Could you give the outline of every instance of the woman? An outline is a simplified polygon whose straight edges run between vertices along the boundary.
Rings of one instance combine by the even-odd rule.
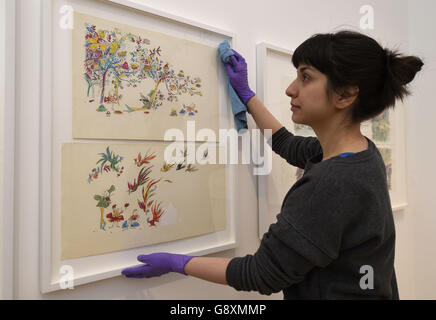
[[[373,39],[357,32],[344,31],[334,34],[318,34],[305,41],[294,53],[292,61],[297,70],[297,79],[287,88],[286,93],[291,99],[293,122],[308,125],[315,131],[317,138],[294,136],[275,118],[249,88],[247,78],[247,66],[242,56],[235,52],[226,66],[231,84],[261,129],[272,129],[272,149],[292,165],[305,170],[304,176],[292,187],[286,196],[276,223],[270,226],[255,254],[235,259],[195,257],[160,253],[137,257],[147,265],[123,270],[123,274],[129,277],[153,277],[169,272],[178,272],[221,284],[227,284],[238,290],[250,291],[254,290],[267,295],[282,291],[286,299],[399,299],[394,266],[395,242],[395,229],[387,183],[386,168],[380,153],[375,144],[360,132],[361,123],[379,115],[409,93],[407,86],[424,65],[418,57],[407,57],[383,48]]]

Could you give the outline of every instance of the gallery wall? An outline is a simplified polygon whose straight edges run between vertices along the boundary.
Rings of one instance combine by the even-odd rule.
[[[0,0],[0,90],[0,213],[0,299],[10,299],[13,295],[12,291],[13,287],[11,275],[13,268],[13,219],[14,215],[13,208],[14,198],[13,194],[14,178],[14,113],[14,87],[15,83],[14,70],[14,49],[15,29],[14,18],[15,14],[13,2],[5,0]]]
[[[38,192],[39,185],[38,160],[33,157],[39,149],[39,94],[40,60],[40,0],[17,0],[17,43],[16,116],[15,185],[14,298],[21,299],[265,299],[282,299],[281,293],[266,297],[253,293],[242,293],[230,288],[175,274],[147,280],[135,280],[118,277],[47,294],[40,294],[39,277],[39,205]],[[407,18],[415,20],[414,14],[421,14],[421,9],[414,9],[408,15],[408,4],[406,0],[353,1],[335,0],[330,1],[308,0],[303,2],[275,0],[267,1],[238,1],[224,0],[219,2],[194,0],[181,1],[171,0],[135,0],[140,3],[172,14],[232,32],[236,35],[235,49],[245,56],[249,69],[249,81],[252,88],[256,87],[256,65],[255,46],[257,42],[267,41],[280,47],[293,49],[314,33],[335,31],[342,27],[358,28],[361,16],[360,7],[368,4],[374,7],[375,19],[374,30],[366,30],[385,46],[394,47],[407,52],[409,43],[408,32],[418,32],[424,26],[417,26],[408,30]],[[426,203],[431,196],[422,192],[422,181],[430,182],[428,173],[420,164],[423,157],[419,150],[431,142],[430,124],[426,127],[411,121],[416,120],[430,121],[430,104],[424,104],[428,97],[424,95],[418,102],[422,108],[422,114],[418,115],[411,110],[407,121],[407,146],[416,153],[408,158],[408,169],[409,187],[414,189],[409,192],[409,207],[395,215],[397,229],[396,268],[401,298],[410,299],[422,294],[426,297],[431,296],[431,282],[424,284],[425,274],[429,275],[431,269],[414,264],[417,244],[424,246],[424,234],[415,238],[415,233],[422,227],[413,220],[422,212],[429,212],[422,217],[427,220],[434,219],[430,216],[431,208]],[[252,168],[240,164],[237,171],[239,201],[237,218],[238,224],[239,246],[235,249],[212,255],[220,257],[242,256],[256,252],[259,245],[256,177],[252,176]],[[423,264],[425,250],[432,250],[427,242],[425,249],[421,249],[422,257],[419,261]],[[416,277],[416,270],[421,270],[423,275]],[[255,125],[250,117],[249,124],[252,129]],[[422,139],[427,139],[426,143],[415,144]],[[430,1],[425,2],[434,9]],[[432,264],[434,270],[435,260]]]
[[[435,230],[436,222],[436,202],[434,182],[436,181],[436,172],[433,168],[436,151],[434,124],[436,117],[436,105],[434,97],[434,92],[436,80],[436,41],[433,33],[436,28],[433,15],[436,9],[436,2],[431,0],[413,1],[409,0],[409,47],[411,52],[424,58],[425,65],[424,72],[416,80],[411,88],[414,94],[409,100],[409,107],[406,115],[407,137],[406,144],[408,149],[407,160],[409,164],[408,182],[410,205],[408,213],[413,218],[414,240],[413,254],[415,254],[412,260],[415,266],[412,276],[415,283],[415,299],[436,299],[436,256],[434,246],[436,242],[436,234]]]
[[[0,100],[0,124],[3,125],[4,123],[4,117],[5,103],[4,99],[5,91],[5,60],[6,44],[4,40],[5,20],[6,6],[5,1],[0,1],[0,19],[1,23],[0,28],[0,47],[0,97],[2,97]],[[4,200],[3,198],[4,184],[3,171],[4,173],[4,141],[4,130],[0,130],[0,204],[2,204]],[[3,258],[4,254],[4,237],[2,236],[0,238],[0,275],[4,275],[4,262]],[[3,276],[0,276],[0,299],[4,299],[3,286],[4,288],[3,280]],[[3,215],[0,218],[0,235],[4,234],[4,228]]]

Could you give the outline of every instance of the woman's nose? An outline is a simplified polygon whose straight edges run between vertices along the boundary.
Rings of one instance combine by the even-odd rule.
[[[295,80],[294,80],[285,91],[286,95],[292,98],[295,98],[297,95],[297,89],[295,85]]]

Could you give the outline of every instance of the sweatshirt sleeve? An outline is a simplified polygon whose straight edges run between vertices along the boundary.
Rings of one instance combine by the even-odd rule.
[[[321,268],[327,267],[330,263],[338,257],[344,226],[347,222],[338,218],[341,210],[338,206],[339,190],[329,182],[328,178],[323,176],[316,179],[304,178],[300,179],[286,199],[276,223],[271,225],[268,231],[263,237],[260,246],[255,254],[231,260],[226,271],[226,278],[229,285],[240,291],[256,291],[267,295],[281,291],[304,280],[306,274],[316,267]]]
[[[290,164],[294,166],[299,168],[304,169],[307,161],[314,156],[318,155],[322,150],[318,139],[314,137],[307,137],[295,136],[284,127],[283,127],[272,136],[271,140],[272,144],[271,146],[273,151],[279,155],[284,159]]]
[[[226,278],[229,285],[239,291],[256,291],[264,295],[268,295],[279,292],[284,289],[300,282],[304,280],[305,276],[310,270],[316,266],[328,265],[331,259],[315,246],[295,229],[291,226],[286,226],[280,222],[271,226],[268,232],[263,237],[260,247],[254,255],[249,255],[232,259],[229,264],[226,270]]]

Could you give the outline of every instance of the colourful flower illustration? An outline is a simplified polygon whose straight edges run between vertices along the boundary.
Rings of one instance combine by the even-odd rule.
[[[87,96],[90,97],[91,92],[95,95],[95,87],[99,88],[99,103],[98,112],[104,112],[108,109],[104,104],[110,104],[114,113],[115,107],[119,108],[122,98],[121,91],[129,87],[136,88],[144,79],[150,79],[154,81],[154,85],[145,95],[138,90],[140,106],[136,107],[125,104],[128,113],[139,111],[156,110],[165,101],[177,102],[179,95],[185,94],[202,96],[202,86],[200,77],[191,77],[182,70],[176,73],[170,63],[163,59],[161,47],[149,48],[151,41],[131,33],[122,33],[117,27],[112,30],[98,29],[96,25],[90,24],[85,24],[86,33],[84,39],[85,44],[84,79],[87,84]],[[94,98],[88,101],[93,102]]]
[[[143,167],[139,172],[137,180],[135,178],[134,181],[132,184],[128,183],[128,190],[129,194],[136,191],[138,187],[146,183],[149,179],[147,176],[151,173],[151,168],[154,166],[151,166],[147,168]]]
[[[157,186],[156,184],[160,182],[161,179],[157,180],[152,180],[148,182],[147,186],[142,188],[142,199],[143,201],[138,200],[138,204],[139,208],[143,210],[146,215],[149,211],[149,208],[151,205],[153,201],[151,198],[153,196]]]
[[[144,157],[143,159],[140,152],[137,158],[134,159],[135,164],[139,167],[140,167],[145,164],[149,164],[151,160],[152,160],[157,157],[156,156],[153,152],[153,154],[149,154],[148,150]]]
[[[118,222],[124,221],[124,216],[121,214],[125,211],[120,209],[119,209],[115,203],[112,207],[112,212],[111,212],[105,216],[108,218],[108,219],[112,224],[111,228],[120,223]],[[126,210],[129,205],[127,202],[124,206],[124,210],[125,208]]]
[[[104,209],[108,207],[110,205],[111,201],[110,197],[111,193],[115,191],[115,186],[113,185],[101,195],[94,195],[94,200],[98,201],[97,205],[96,206],[100,208],[100,229],[105,230],[106,223],[104,220]]]
[[[92,169],[92,170],[88,177],[88,183],[90,183],[94,180],[98,179],[99,175],[109,172],[113,171],[117,173],[117,176],[119,176],[123,173],[124,167],[120,167],[118,164],[123,160],[123,157],[116,155],[107,147],[106,149],[106,153],[100,153],[100,158],[97,162],[98,167]]]
[[[134,209],[131,216],[125,221],[124,222],[122,226],[123,229],[135,228],[141,225],[139,223],[138,221],[138,217],[139,217],[137,213],[137,209]]]
[[[161,216],[165,213],[165,210],[160,207],[161,205],[161,203],[154,203],[151,208],[152,218],[153,219],[147,218],[147,222],[149,223],[149,226],[156,226],[156,223],[159,223],[160,221]]]

